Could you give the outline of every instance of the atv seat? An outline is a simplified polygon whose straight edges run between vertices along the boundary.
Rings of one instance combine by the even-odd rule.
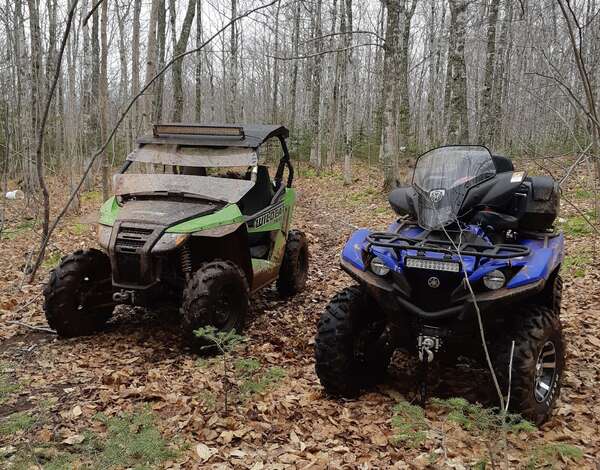
[[[492,155],[492,159],[497,173],[511,172],[514,171],[514,166],[511,160],[507,157],[499,155]]]

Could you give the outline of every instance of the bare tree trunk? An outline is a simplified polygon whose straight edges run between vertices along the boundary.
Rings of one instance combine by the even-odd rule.
[[[506,65],[508,60],[507,55],[509,30],[510,32],[513,13],[513,1],[506,0],[504,16],[501,25],[500,37],[498,42],[498,46],[495,57],[496,59],[493,83],[492,97],[490,105],[491,111],[490,119],[496,124],[490,128],[488,145],[494,145],[498,139],[498,129],[501,124],[503,116],[502,109],[502,98],[504,93],[506,76]]]
[[[142,1],[140,0],[134,0],[134,7],[132,31],[132,60],[131,67],[132,75],[131,92],[133,96],[138,95],[140,88],[140,16]],[[139,123],[140,107],[139,101],[136,101],[131,117],[131,124],[132,135],[129,137],[133,138],[137,131]]]
[[[174,106],[172,119],[175,123],[181,121],[183,113],[183,88],[182,73],[183,61],[178,61],[172,66],[173,90],[173,98]],[[196,9],[196,0],[189,0],[187,9],[180,36],[177,42],[174,54],[176,56],[181,54],[186,50]]]
[[[334,68],[334,80],[332,94],[332,98],[330,103],[329,124],[329,145],[326,160],[327,165],[331,166],[335,162],[338,140],[338,114],[344,116],[343,105],[341,110],[339,109],[340,87],[340,78],[345,76],[346,59],[347,55],[343,52],[336,52]],[[340,46],[345,47],[347,34],[346,34],[346,17],[344,0],[340,0],[340,25],[341,41],[338,42]],[[336,13],[334,10],[332,21],[332,28],[331,33],[335,34]],[[335,0],[332,7],[336,8]],[[332,46],[337,42],[331,41]]]
[[[409,79],[408,74],[411,22],[416,8],[417,0],[413,0],[409,6],[408,0],[402,0],[400,3],[400,26],[399,37],[400,43],[398,47],[398,65],[399,71],[397,89],[397,96],[396,100],[398,113],[398,150],[403,147],[406,148],[409,140],[410,128],[410,110]]]
[[[353,148],[352,149],[353,127],[353,110],[349,97],[351,88],[352,78],[354,76],[353,65],[353,53],[351,47],[352,38],[350,34],[346,34],[344,42],[345,54],[344,60],[345,64],[344,69],[343,103],[343,107],[342,116],[344,120],[344,184],[350,184],[352,181],[352,171],[351,164]],[[345,0],[346,6],[347,27],[348,31],[353,31],[353,23],[352,0]]]
[[[297,88],[299,63],[299,59],[294,59],[292,71],[290,99],[291,103],[290,120],[290,128],[292,132],[295,131],[296,125]],[[298,57],[300,36],[300,14],[301,2],[300,0],[296,0],[296,6],[294,14],[294,21],[292,53],[294,57]]]
[[[145,83],[148,83],[152,77],[156,74],[157,44],[157,27],[158,11],[160,6],[161,0],[152,0],[148,31],[147,47],[146,66]],[[153,99],[156,95],[156,88],[157,86],[156,81],[150,88],[143,99],[142,108],[142,128],[147,131],[150,127],[152,115]]]
[[[195,120],[199,123],[202,119],[202,52],[198,52],[196,56],[195,83]],[[198,48],[202,43],[202,0],[197,0],[196,7],[197,8],[196,15],[196,47]]]
[[[398,47],[400,31],[399,32],[400,4],[401,0],[383,0],[387,9],[387,19],[385,36],[382,103],[383,103],[381,149],[381,159],[383,167],[384,179],[384,190],[388,191],[394,187],[396,183],[396,176],[395,159],[397,154],[396,141],[396,129],[394,116],[395,112],[394,107],[394,86],[398,72],[398,55],[397,51]]]
[[[311,136],[312,140],[310,154],[310,162],[319,171],[321,167],[321,125],[320,121],[321,105],[322,52],[322,0],[316,0],[315,5],[316,10],[314,16],[315,25],[314,34],[314,38],[315,52],[313,72],[310,120],[311,118]]]
[[[467,78],[464,51],[465,47],[466,27],[466,19],[468,0],[449,0],[451,15],[451,27],[454,31],[455,39],[454,47],[450,52],[449,58],[450,66],[450,89],[451,93],[450,104],[450,112],[448,130],[448,141],[451,143],[461,143],[465,144],[469,142],[469,133],[467,99]]]
[[[238,38],[237,27],[234,23],[230,29],[230,46],[229,69],[229,99],[226,107],[227,111],[226,119],[228,123],[234,123],[236,119],[237,91],[238,79]],[[231,17],[233,18],[237,16],[237,0],[231,0]]]
[[[107,29],[108,17],[108,2],[104,1],[101,6],[100,32],[101,52],[100,62],[99,85],[100,123],[100,138],[103,143],[106,138],[108,130],[108,73],[107,69],[108,51]],[[102,156],[102,188],[103,200],[107,200],[110,196],[109,187],[109,163],[108,154],[105,152]]]
[[[166,54],[166,4],[165,0],[159,0],[157,22],[157,51],[158,69],[162,68],[164,66]],[[164,76],[161,76],[156,85],[156,94],[154,99],[153,108],[152,120],[154,123],[162,121],[164,102],[164,85],[165,83]]]
[[[487,31],[487,36],[486,59],[484,85],[482,90],[481,103],[479,141],[485,144],[492,142],[493,129],[495,125],[492,106],[492,89],[494,78],[494,66],[496,62],[496,27],[500,0],[491,0],[488,14]]]
[[[273,72],[272,95],[271,123],[278,123],[278,106],[279,84],[280,77],[279,76],[279,61],[275,58],[273,61]],[[275,25],[274,34],[274,54],[277,58],[279,54],[279,37],[280,15],[281,2],[279,0],[276,5]]]
[[[30,36],[31,46],[31,77],[32,81],[31,104],[31,125],[33,130],[38,129],[38,125],[40,112],[39,107],[39,102],[43,100],[41,77],[42,59],[38,0],[27,0],[29,9]]]

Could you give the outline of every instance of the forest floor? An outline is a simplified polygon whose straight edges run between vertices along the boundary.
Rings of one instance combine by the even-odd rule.
[[[416,380],[411,361],[397,356],[387,382],[353,400],[334,400],[325,396],[314,371],[314,337],[319,316],[332,295],[353,281],[338,268],[338,256],[347,237],[357,225],[383,229],[394,217],[380,188],[382,182],[377,171],[361,168],[354,184],[344,187],[341,177],[332,172],[319,176],[300,168],[297,184],[300,199],[293,224],[307,233],[311,252],[311,270],[306,290],[289,301],[279,299],[274,288],[268,288],[254,298],[245,341],[228,359],[230,381],[227,414],[224,408],[222,357],[199,358],[183,348],[177,322],[168,314],[121,308],[105,330],[97,336],[67,340],[11,322],[45,327],[41,291],[49,270],[64,254],[96,244],[92,221],[101,201],[97,191],[83,194],[80,211],[69,215],[57,233],[35,284],[23,283],[23,269],[40,236],[35,211],[23,201],[9,202],[6,209],[7,228],[0,239],[0,464],[1,468],[274,468],[483,468],[493,454],[496,463],[512,468],[561,467],[599,468],[600,462],[600,361],[600,273],[597,250],[599,238],[564,199],[560,223],[567,237],[567,257],[563,267],[565,285],[562,318],[567,345],[567,365],[562,392],[553,417],[539,429],[509,432],[506,451],[501,450],[502,437],[498,429],[449,414],[446,402],[430,403],[423,414],[405,403],[415,401]],[[430,396],[445,399],[459,397],[488,406],[496,405],[487,370],[466,365],[434,369],[430,379]],[[581,169],[572,179],[564,195],[589,215],[594,205],[587,172]],[[59,180],[52,180],[53,209],[56,213],[66,196]],[[543,164],[561,165],[556,159]]]

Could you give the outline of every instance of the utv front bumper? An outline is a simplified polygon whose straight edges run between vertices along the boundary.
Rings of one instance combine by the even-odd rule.
[[[464,295],[454,299],[450,306],[441,310],[427,311],[410,301],[410,287],[404,283],[397,280],[378,276],[370,272],[358,269],[350,263],[342,259],[341,264],[342,269],[361,284],[389,318],[393,318],[400,312],[405,312],[424,320],[440,320],[458,317],[463,320],[475,313],[474,303],[476,303],[482,313],[531,297],[540,292],[544,286],[544,280],[540,279],[532,283],[509,289],[505,287],[497,290],[475,293],[475,300],[468,290]]]

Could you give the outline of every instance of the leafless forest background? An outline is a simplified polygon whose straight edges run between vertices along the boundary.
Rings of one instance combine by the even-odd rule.
[[[243,122],[281,122],[292,130],[292,154],[318,168],[344,161],[346,180],[350,180],[352,161],[365,158],[384,171],[386,187],[393,185],[397,168],[425,148],[444,143],[480,143],[511,155],[540,155],[570,153],[598,155],[598,92],[600,85],[600,13],[596,0],[393,0],[360,2],[349,0],[290,0],[275,2],[232,24],[201,50],[175,62],[134,104],[91,174],[98,177],[104,167],[104,192],[108,192],[108,168],[121,163],[137,137],[156,121]],[[238,16],[263,4],[254,0],[106,0],[102,2],[79,0],[75,6],[72,28],[66,42],[40,156],[42,171],[65,176],[72,190],[95,150],[100,147],[132,98],[173,57],[200,46],[218,30]],[[22,186],[29,192],[39,187],[36,166],[37,133],[55,73],[71,2],[64,0],[6,0],[0,3],[0,98],[4,175],[22,178]]]

